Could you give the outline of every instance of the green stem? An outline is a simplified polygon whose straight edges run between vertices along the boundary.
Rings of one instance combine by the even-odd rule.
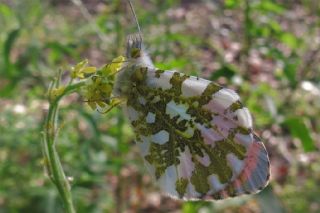
[[[48,167],[48,171],[50,172],[51,179],[57,188],[62,199],[66,212],[71,213],[75,213],[75,209],[73,205],[72,197],[71,192],[71,188],[68,179],[67,179],[62,167],[59,156],[56,150],[55,143],[58,135],[57,126],[57,121],[59,102],[63,97],[71,93],[79,90],[86,83],[83,81],[67,86],[64,91],[52,100],[50,100],[49,110],[48,113],[45,125],[44,145],[45,151],[45,156]]]

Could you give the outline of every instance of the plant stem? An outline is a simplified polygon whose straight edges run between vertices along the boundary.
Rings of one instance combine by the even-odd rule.
[[[45,157],[50,175],[50,178],[57,188],[62,199],[66,212],[71,213],[75,213],[75,209],[73,205],[72,197],[71,192],[71,188],[68,180],[63,170],[60,159],[55,147],[56,141],[58,134],[58,122],[57,118],[58,114],[59,101],[65,96],[80,89],[85,83],[84,81],[69,85],[64,89],[62,93],[50,101],[49,109],[45,125],[45,129],[44,140]]]

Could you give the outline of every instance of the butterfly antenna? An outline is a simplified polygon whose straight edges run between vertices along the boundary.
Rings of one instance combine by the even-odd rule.
[[[128,4],[129,4],[130,8],[135,20],[138,30],[139,39],[142,41],[142,34],[138,19],[137,17],[133,6],[131,0],[127,0]]]

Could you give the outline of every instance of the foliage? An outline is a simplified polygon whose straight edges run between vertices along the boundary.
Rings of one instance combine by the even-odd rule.
[[[59,120],[59,139],[56,145],[64,171],[69,179],[75,207],[78,212],[122,212],[130,210],[140,212],[213,212],[244,212],[269,212],[272,205],[272,212],[320,212],[319,200],[320,168],[319,150],[320,146],[320,78],[319,5],[316,0],[293,1],[252,0],[198,1],[152,1],[133,1],[143,31],[146,48],[159,68],[170,69],[176,68],[183,72],[205,77],[237,90],[252,113],[255,121],[255,129],[262,137],[271,156],[272,176],[270,186],[260,194],[219,202],[186,202],[176,201],[161,195],[146,171],[133,140],[133,133],[121,109],[114,109],[105,115],[98,112],[93,112],[83,96],[73,94],[61,100]],[[1,0],[0,5],[0,134],[0,212],[63,212],[62,201],[49,177],[50,173],[44,169],[47,162],[43,157],[41,146],[43,128],[48,110],[47,89],[59,72],[67,73],[71,65],[87,58],[92,66],[100,67],[116,56],[124,53],[126,35],[136,31],[134,23],[125,1],[84,1],[80,4],[62,0],[42,1],[38,0],[14,1]],[[97,71],[93,68],[84,69],[84,63],[73,69],[73,77],[83,77]],[[61,85],[69,84],[70,73],[61,75]],[[56,90],[55,96],[62,91]]]

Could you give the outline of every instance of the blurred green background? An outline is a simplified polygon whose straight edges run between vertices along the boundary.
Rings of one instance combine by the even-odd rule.
[[[188,212],[320,212],[320,13],[320,2],[316,0],[220,0],[213,1],[177,0],[132,0],[143,31],[146,48],[157,67],[165,69],[173,69],[207,78],[238,91],[243,101],[253,114],[256,132],[262,137],[270,155],[272,173],[270,185],[257,195],[217,202],[184,202],[173,200],[160,194],[153,181],[147,173],[133,140],[134,136],[125,116],[119,108],[106,115],[94,112],[76,94],[64,99],[61,114],[62,131],[57,146],[66,174],[70,177],[74,201],[78,212]],[[87,58],[91,65],[99,67],[125,52],[126,35],[137,31],[126,0],[88,0],[84,1],[50,0],[0,0],[0,212],[64,212],[56,189],[47,176],[44,167],[41,143],[41,134],[48,107],[46,96],[48,85],[59,69],[66,70],[69,66]]]

